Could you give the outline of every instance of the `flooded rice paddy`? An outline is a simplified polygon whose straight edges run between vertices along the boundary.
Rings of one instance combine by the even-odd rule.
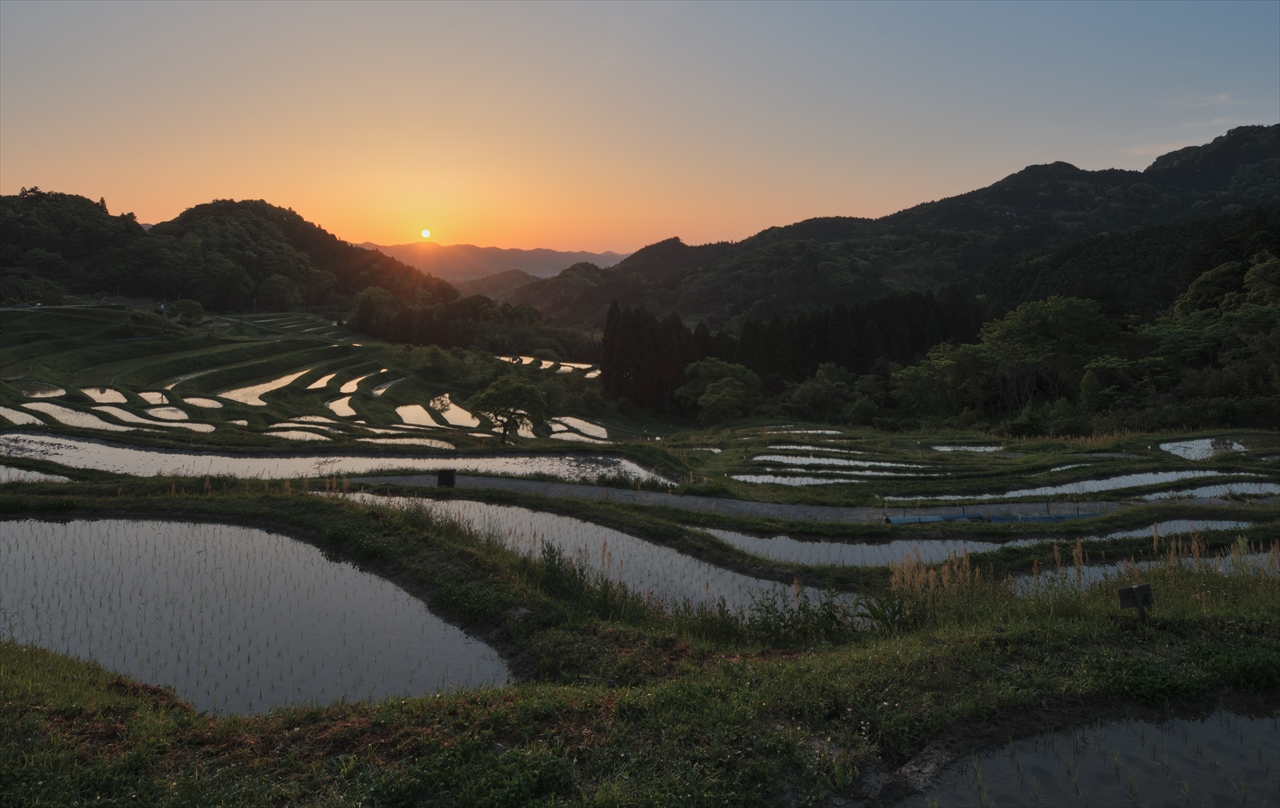
[[[206,423],[190,423],[183,421],[150,419],[142,417],[122,408],[108,405],[94,406],[95,411],[101,412],[127,424],[137,424],[155,427],[184,429],[190,431],[200,433],[208,433],[214,431],[214,425]]]
[[[49,460],[68,467],[142,476],[228,476],[242,478],[281,478],[316,477],[334,474],[361,474],[390,469],[414,469],[429,472],[449,467],[464,472],[513,476],[541,474],[572,481],[592,481],[601,476],[618,476],[637,481],[663,481],[661,477],[627,459],[587,455],[451,457],[380,457],[321,454],[298,456],[227,455],[215,453],[180,452],[105,443],[93,440],[51,435],[11,433],[0,435],[0,456]]]
[[[0,631],[7,638],[97,662],[145,682],[169,686],[198,709],[229,713],[255,713],[290,704],[422,695],[440,690],[505,683],[509,671],[494,650],[431,614],[422,603],[386,581],[342,563],[329,562],[318,549],[286,537],[255,529],[221,525],[119,520],[52,522],[26,520],[5,523],[0,540]]]
[[[971,539],[912,539],[885,541],[855,541],[799,540],[786,535],[756,536],[723,529],[703,528],[706,532],[744,552],[774,561],[812,565],[883,567],[903,561],[908,556],[927,564],[943,562],[951,556],[995,551],[1007,546],[1028,546],[1055,541],[1050,537],[1040,536],[994,542]],[[1194,533],[1248,529],[1250,522],[1223,520],[1169,520],[1141,528],[1117,531],[1103,535],[1081,537],[1085,541],[1151,536],[1154,529],[1162,538]]]
[[[602,526],[569,517],[512,506],[496,505],[465,500],[439,501],[411,498],[352,494],[347,497],[360,502],[407,509],[422,508],[441,513],[493,536],[508,548],[536,558],[545,542],[555,547],[577,565],[641,594],[670,603],[689,602],[714,605],[722,599],[729,608],[746,610],[760,597],[792,598],[792,586],[730,571],[682,554],[673,549]],[[821,596],[817,590],[805,588],[806,594],[815,599]]]
[[[185,397],[183,402],[197,407],[209,409],[219,409],[223,407],[223,403],[213,399],[201,397]]]
[[[45,382],[35,381],[15,381],[6,382],[22,395],[29,398],[50,398],[64,396],[66,391],[63,387]]]
[[[807,445],[798,445],[787,444],[783,445],[771,445],[767,447],[769,450],[780,451],[795,451],[820,452],[842,454],[852,454],[856,455],[865,454],[865,452],[860,451],[827,446]]]
[[[862,468],[907,468],[914,469],[929,468],[924,465],[889,461],[876,461],[858,460],[843,458],[833,458],[792,455],[757,455],[751,459],[756,462],[769,462],[797,466],[828,466]]]
[[[940,452],[960,452],[983,453],[991,453],[1004,450],[1005,446],[988,446],[946,445],[932,445],[930,450]]]
[[[351,395],[343,397],[326,402],[326,407],[340,417],[349,418],[354,417],[357,413],[350,405]]]
[[[450,394],[446,393],[437,397],[430,402],[431,407],[437,411],[451,426],[467,428],[474,428],[480,426],[480,421],[469,412],[451,401]]]
[[[137,394],[147,403],[153,405],[163,405],[168,403],[167,397],[164,392],[156,391],[144,391]]]
[[[113,389],[104,387],[92,387],[82,389],[82,392],[96,403],[101,404],[120,404],[127,403],[127,400],[123,393]]]
[[[61,475],[57,475],[0,465],[0,483],[24,482],[28,483],[45,482],[57,483],[70,482],[70,478]]]
[[[1164,451],[1184,459],[1196,461],[1206,460],[1217,454],[1230,451],[1247,451],[1246,447],[1238,441],[1228,438],[1208,438],[1183,441],[1160,443],[1159,448]]]
[[[77,428],[120,432],[133,431],[137,428],[108,422],[94,415],[59,405],[45,402],[31,402],[21,405],[25,408],[48,415],[61,424]]]
[[[1197,487],[1188,489],[1153,493],[1142,496],[1141,499],[1148,501],[1185,498],[1197,498],[1243,496],[1263,496],[1280,494],[1280,484],[1274,483],[1247,482],[1232,483]]]
[[[1212,470],[1189,470],[1187,471],[1145,472],[1100,479],[1083,480],[1059,485],[1015,490],[1001,493],[944,495],[887,496],[885,501],[952,501],[1009,499],[1092,493],[1156,485],[1172,482],[1228,475]],[[1241,474],[1236,476],[1257,476]]]
[[[147,414],[163,420],[180,421],[184,421],[189,419],[189,415],[184,411],[177,407],[171,406],[155,406],[146,409]]]
[[[1,406],[0,407],[0,416],[7,420],[14,425],[39,425],[44,423],[41,419],[28,413]]]
[[[311,383],[305,388],[309,390],[323,389],[331,382],[336,375],[336,373],[331,373]]]
[[[405,424],[424,427],[438,428],[442,427],[434,419],[426,408],[418,404],[404,405],[396,407],[396,413]]]
[[[251,406],[266,406],[266,402],[262,400],[261,396],[267,393],[284,387],[312,370],[308,368],[300,371],[282,376],[267,382],[229,390],[218,394],[222,398]]]
[[[1069,732],[1047,733],[958,761],[943,771],[930,789],[901,803],[899,808],[925,808],[929,806],[1111,806],[1274,806],[1280,803],[1280,713],[1260,716],[1242,716],[1220,709],[1205,718],[1176,719],[1159,723],[1131,720],[1101,722]]]
[[[561,424],[590,437],[601,439],[605,439],[609,437],[607,429],[600,425],[583,419],[570,416],[561,416],[552,420],[553,424]]]

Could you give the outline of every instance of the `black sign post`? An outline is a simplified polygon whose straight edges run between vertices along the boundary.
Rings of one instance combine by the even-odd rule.
[[[1150,584],[1139,584],[1133,586],[1121,588],[1118,592],[1119,601],[1121,609],[1138,608],[1140,621],[1147,622],[1146,607],[1153,605],[1153,597]]]

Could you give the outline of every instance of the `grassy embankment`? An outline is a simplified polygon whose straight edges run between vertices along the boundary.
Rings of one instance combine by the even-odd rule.
[[[980,565],[900,566],[881,580],[869,619],[853,620],[846,600],[731,615],[697,608],[663,611],[614,586],[587,579],[554,557],[528,559],[429,514],[379,509],[301,495],[295,483],[253,481],[250,493],[208,492],[161,494],[162,481],[138,481],[126,486],[6,487],[0,509],[6,516],[130,515],[254,523],[282,530],[390,578],[503,651],[523,683],[500,689],[352,705],[292,708],[262,716],[221,718],[189,713],[172,697],[88,664],[4,642],[0,651],[0,797],[17,804],[66,804],[97,800],[151,804],[417,804],[800,804],[854,787],[868,771],[894,768],[963,725],[971,742],[993,741],[1127,708],[1166,710],[1236,692],[1275,705],[1280,692],[1280,589],[1275,573],[1278,549],[1269,544],[1271,571],[1226,574],[1171,563],[1143,574],[1157,593],[1152,618],[1145,626],[1115,608],[1114,582],[1084,589],[1056,585],[1024,599]],[[1206,554],[1199,544],[1161,549]]]

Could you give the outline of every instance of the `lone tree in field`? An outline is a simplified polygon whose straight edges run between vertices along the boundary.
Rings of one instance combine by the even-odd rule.
[[[541,423],[545,417],[547,406],[545,396],[532,382],[515,375],[504,375],[495,380],[490,386],[468,400],[468,404],[472,411],[481,414],[502,429],[501,442],[505,444],[506,436],[524,424],[532,428]]]

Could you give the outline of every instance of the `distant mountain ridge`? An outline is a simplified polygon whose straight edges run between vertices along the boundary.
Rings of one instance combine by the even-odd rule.
[[[607,251],[602,253],[557,251],[548,249],[513,249],[467,245],[443,245],[425,241],[413,243],[385,246],[367,242],[358,246],[376,250],[422,271],[456,284],[512,270],[518,270],[539,278],[551,276],[574,264],[587,262],[603,266],[614,266],[629,255]]]
[[[919,205],[878,219],[825,217],[767,229],[741,242],[690,246],[675,238],[645,247],[608,269],[579,263],[556,276],[517,288],[508,301],[537,306],[548,320],[558,324],[601,328],[610,301],[643,306],[660,314],[676,311],[689,320],[705,319],[715,329],[777,314],[787,316],[840,302],[856,303],[892,292],[933,289],[980,271],[1012,265],[1032,255],[1101,235],[1200,221],[1256,206],[1280,204],[1280,126],[1237,127],[1208,144],[1181,149],[1156,159],[1144,172],[1115,169],[1087,171],[1063,162],[1030,166],[987,187],[950,198]]]

